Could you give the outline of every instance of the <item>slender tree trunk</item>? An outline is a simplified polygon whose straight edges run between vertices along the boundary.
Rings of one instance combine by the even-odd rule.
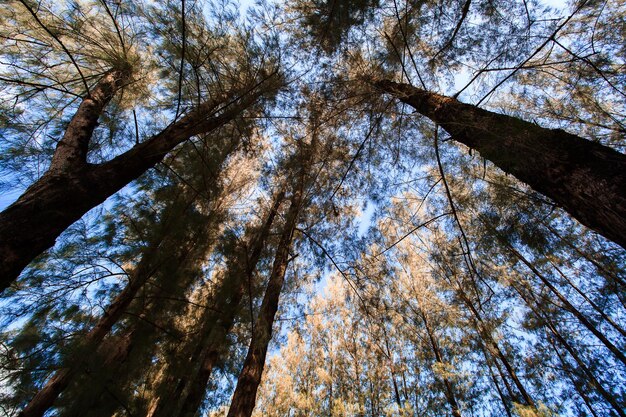
[[[195,135],[212,131],[232,120],[257,101],[264,91],[258,85],[231,99],[224,97],[206,102],[159,133],[109,161],[98,165],[88,163],[86,159],[88,145],[100,114],[123,80],[122,74],[115,76],[118,72],[110,72],[83,101],[55,152],[50,169],[21,195],[17,201],[0,213],[0,292],[10,285],[31,260],[55,244],[56,239],[64,230],[90,210],[103,202],[109,197],[162,160],[169,151],[184,141]]]
[[[626,288],[626,282],[624,279],[617,275],[615,271],[610,271],[603,265],[588,254],[581,250],[578,246],[562,235],[547,222],[542,223],[558,238],[569,247],[572,249],[587,261],[594,265],[596,269],[602,276],[609,277],[613,282],[616,293],[619,293],[619,287]]]
[[[373,83],[377,88],[392,95],[441,126],[451,135],[452,139],[480,152],[483,157],[489,160],[505,172],[512,175],[560,205],[581,223],[625,248],[626,244],[626,156],[610,148],[561,130],[546,129],[520,119],[487,111],[472,105],[462,103],[455,99],[419,89],[410,85],[384,80]]]
[[[128,284],[109,306],[94,328],[85,335],[82,345],[79,350],[80,354],[75,361],[68,362],[69,366],[56,371],[53,375],[22,411],[18,416],[23,417],[41,417],[54,403],[58,397],[67,387],[75,376],[85,364],[80,358],[80,355],[87,355],[96,350],[104,338],[108,334],[112,327],[120,318],[139,290],[154,273],[155,268],[149,266],[149,262],[143,258],[136,270],[132,272]]]
[[[300,185],[291,198],[291,204],[286,217],[268,284],[255,325],[247,355],[240,373],[227,417],[250,417],[255,405],[258,386],[260,384],[268,346],[272,336],[272,329],[276,312],[278,308],[279,299],[289,258],[289,251],[294,231],[297,225],[304,188]]]
[[[426,316],[423,310],[420,309],[420,313],[425,326],[428,337],[437,363],[443,364],[443,356],[437,340],[429,324]],[[452,382],[445,375],[443,378],[445,389],[446,387],[445,394],[452,411],[452,415],[455,417],[462,417],[458,403],[455,396]]]
[[[119,406],[128,407],[133,393],[128,387],[146,370],[162,335],[176,339],[181,337],[166,324],[176,310],[171,306],[184,306],[180,302],[185,292],[198,278],[199,265],[211,247],[217,229],[221,221],[221,217],[210,213],[191,224],[186,223],[195,216],[185,216],[186,212],[174,211],[176,231],[169,230],[159,248],[158,262],[154,268],[154,277],[149,282],[154,285],[144,285],[141,293],[135,296],[125,313],[133,318],[128,327],[102,342],[96,354],[87,358],[88,366],[77,375],[70,392],[65,394],[68,406],[62,408],[59,414],[65,417],[92,416],[111,416]],[[90,389],[81,389],[79,384],[88,384]],[[171,304],[163,301],[171,298],[175,301]],[[114,343],[118,339],[124,343]]]
[[[202,339],[191,356],[190,365],[191,371],[181,379],[175,381],[169,392],[157,400],[149,417],[193,416],[200,407],[213,369],[219,359],[235,320],[245,289],[247,280],[251,279],[259,261],[285,193],[282,189],[276,195],[264,222],[253,238],[249,239],[250,243],[234,261],[230,263],[227,274],[216,297],[216,304],[214,309],[210,310],[205,318],[201,335]]]
[[[571,287],[594,309],[597,313],[626,339],[626,330],[612,319],[606,312],[591,299],[587,295],[584,291],[579,288],[571,279],[564,274],[558,266],[554,264],[551,260],[550,263],[555,269],[558,273],[567,283]]]
[[[390,376],[391,378],[394,391],[394,397],[399,410],[403,409],[402,408],[402,403],[398,386],[395,376],[391,350],[390,347],[387,333],[383,323],[381,326],[383,332],[385,344],[386,351],[385,355],[387,358],[389,365]]]
[[[504,409],[508,417],[512,417],[511,408],[509,403],[506,398],[499,384],[495,374],[490,363],[487,353],[481,343],[481,349],[486,362],[487,367],[490,375],[503,406],[503,410]]]
[[[455,279],[458,289],[458,293],[466,306],[468,307],[472,314],[474,325],[480,337],[486,344],[487,350],[499,360],[505,368],[510,377],[517,388],[522,397],[522,401],[527,405],[536,408],[535,402],[525,388],[511,364],[500,348],[487,326],[485,326],[483,318],[465,292],[460,282]],[[498,366],[496,361],[496,366]]]
[[[604,388],[602,384],[595,376],[591,370],[587,366],[575,348],[570,344],[556,327],[553,321],[542,309],[540,300],[531,292],[525,294],[521,289],[514,285],[513,287],[520,296],[526,303],[534,314],[541,320],[552,335],[570,355],[574,360],[590,385],[597,390],[607,403],[609,403],[620,417],[626,417],[623,401],[621,401]],[[554,342],[549,340],[551,344]]]
[[[507,241],[501,238],[500,239],[512,254],[516,257],[538,277],[543,284],[547,286],[554,295],[561,301],[563,309],[569,312],[578,319],[579,322],[601,341],[604,346],[618,359],[626,366],[626,357],[622,351],[616,346],[599,330],[574,306],[569,301],[542,273]]]
[[[97,344],[93,343],[93,351],[82,360],[78,360],[71,370],[71,374],[63,389],[67,388],[70,384],[91,383],[88,395],[80,392],[78,396],[69,401],[70,407],[59,414],[65,417],[78,417],[83,415],[104,416],[119,406],[118,402],[113,402],[105,393],[110,392],[109,387],[123,388],[124,379],[119,377],[134,351],[142,347],[138,341],[145,337],[145,334],[154,332],[154,324],[151,320],[155,310],[163,307],[154,302],[147,306],[145,313],[139,314],[138,321],[121,334],[102,340]],[[187,247],[181,248],[177,256],[166,258],[160,265],[166,263],[179,267],[187,261],[193,250],[195,243],[190,243]],[[149,277],[136,277],[146,283],[160,268],[156,267],[151,269]],[[137,297],[127,300],[126,308],[119,310],[119,315],[128,312],[128,305]],[[24,414],[24,417],[39,417],[44,414]],[[57,398],[63,391],[57,393]],[[134,291],[136,296],[138,291]]]
[[[305,190],[309,181],[308,177],[313,163],[317,156],[319,137],[315,127],[312,133],[311,142],[308,144],[300,143],[300,158],[295,160],[295,166],[298,166],[293,192],[290,199],[291,203],[286,215],[280,239],[276,249],[275,257],[270,276],[257,318],[254,324],[253,332],[248,350],[231,402],[227,417],[250,417],[255,406],[257,391],[260,384],[268,347],[272,337],[272,329],[279,302],[287,266],[289,262],[289,250],[302,208]]]
[[[570,365],[568,364],[556,345],[553,339],[549,338],[550,345],[551,345],[566,373],[576,391],[582,399],[586,406],[589,410],[593,417],[598,417],[588,396],[575,378],[572,374]]]

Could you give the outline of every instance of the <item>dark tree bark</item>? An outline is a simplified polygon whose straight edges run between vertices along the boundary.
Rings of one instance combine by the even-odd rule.
[[[262,225],[250,239],[245,248],[238,248],[240,254],[234,261],[229,263],[227,274],[215,298],[216,302],[215,307],[207,312],[203,321],[201,332],[201,341],[197,345],[189,360],[190,371],[183,378],[170,380],[170,387],[163,387],[170,391],[159,397],[150,408],[148,417],[161,417],[194,416],[201,405],[212,371],[219,360],[227,342],[227,338],[232,328],[244,294],[247,282],[252,278],[267,242],[274,221],[285,194],[282,190],[273,198],[273,203]]]
[[[120,399],[127,394],[127,382],[135,376],[136,367],[143,367],[146,356],[150,359],[154,346],[153,335],[165,329],[156,317],[164,308],[159,299],[172,295],[171,288],[157,288],[144,296],[152,300],[145,302],[141,293],[130,302],[140,301],[145,304],[141,313],[131,313],[137,318],[125,330],[102,341],[95,351],[83,361],[79,362],[74,378],[70,382],[75,387],[87,383],[91,384],[89,390],[78,388],[68,402],[69,406],[58,414],[64,417],[97,416],[111,416],[120,406]],[[191,242],[178,249],[177,253],[161,262],[161,266],[166,265],[172,274],[185,267],[187,263],[192,262],[196,251],[197,242]],[[154,279],[159,279],[157,285],[172,275],[166,274]],[[154,275],[163,275],[160,271],[163,268],[155,268]],[[134,307],[131,305],[124,311],[128,313]]]
[[[63,138],[58,144],[49,170],[23,193],[17,201],[0,213],[0,292],[7,288],[33,259],[45,250],[54,245],[56,239],[64,230],[90,210],[162,160],[169,151],[184,141],[195,135],[212,131],[232,120],[257,101],[264,91],[261,85],[265,80],[245,90],[222,96],[204,103],[154,136],[107,162],[95,165],[87,162],[87,148],[98,119],[104,108],[124,82],[126,75],[123,71],[110,71],[83,101],[70,123]]]
[[[384,80],[373,83],[377,88],[392,95],[441,126],[451,135],[452,139],[477,151],[505,172],[514,176],[540,193],[552,199],[581,223],[626,249],[626,156],[610,148],[558,129],[547,129],[517,118],[491,112],[469,104],[462,103],[455,99],[419,89],[410,85]]]
[[[255,322],[253,333],[247,355],[240,373],[227,417],[250,417],[255,405],[257,392],[261,379],[268,347],[272,337],[272,330],[287,267],[289,260],[289,250],[300,212],[303,193],[303,188],[300,184],[291,198],[291,204],[287,214],[276,253],[270,277],[258,316]]]
[[[183,262],[175,257],[171,250],[172,242],[168,242],[167,230],[169,225],[165,225],[162,234],[146,248],[136,268],[130,273],[127,285],[114,299],[98,322],[83,338],[75,356],[66,362],[68,366],[59,370],[48,380],[44,386],[32,399],[19,415],[21,417],[41,417],[47,411],[78,374],[88,365],[88,360],[94,352],[98,351],[105,337],[126,311],[131,302],[135,299],[136,295],[160,268],[163,264],[173,262]],[[181,207],[189,206],[194,199],[184,198],[179,202]],[[183,259],[190,250],[182,250],[183,245],[175,245],[180,247]],[[166,222],[168,217],[164,217]]]
[[[424,323],[427,334],[437,363],[442,364],[444,363],[442,353],[439,344],[433,331],[430,326],[424,311],[420,309],[420,315]],[[453,417],[462,417],[462,416],[454,390],[453,384],[448,377],[444,376],[442,377],[445,388],[445,396],[451,408],[452,414]]]

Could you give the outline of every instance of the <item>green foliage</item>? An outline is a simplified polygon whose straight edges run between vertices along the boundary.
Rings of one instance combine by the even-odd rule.
[[[264,294],[289,203],[282,203],[255,265],[247,262],[275,194],[284,189],[288,201],[300,184],[304,195],[292,244],[273,337],[255,416],[489,416],[624,415],[626,367],[619,355],[626,347],[626,251],[580,225],[549,199],[493,166],[406,106],[381,94],[375,81],[393,79],[503,113],[550,128],[561,128],[624,151],[624,5],[618,0],[578,2],[558,11],[537,1],[463,0],[378,1],[304,0],[249,5],[246,14],[233,2],[8,1],[0,10],[0,189],[25,188],[43,174],[80,101],[107,70],[124,67],[133,75],[100,116],[89,149],[89,163],[105,162],[170,126],[205,102],[215,100],[214,113],[226,112],[235,98],[272,77],[266,93],[248,109],[215,131],[190,138],[132,184],[67,230],[55,247],[35,260],[1,298],[0,403],[7,415],[17,415],[56,371],[77,365],[75,374],[48,414],[65,416],[151,415],[157,404],[181,397],[180,386],[201,370],[202,347],[216,345],[216,355],[199,412],[223,416],[237,381]],[[104,322],[120,295],[139,282],[128,303],[97,344],[85,343],[91,331]],[[219,318],[233,316],[220,329]]]

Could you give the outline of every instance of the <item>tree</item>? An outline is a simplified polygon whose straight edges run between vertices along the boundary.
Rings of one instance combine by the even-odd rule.
[[[0,406],[7,415],[112,416],[382,416],[621,416],[625,405],[626,357],[626,254],[623,245],[625,91],[622,31],[626,17],[624,2],[581,0],[557,8],[526,0],[350,1],[299,0],[285,5],[267,1],[241,7],[230,0],[216,2],[114,3],[104,0],[35,3],[17,0],[15,8],[1,10],[0,105],[0,190],[24,189],[54,176],[94,187],[76,193],[84,201],[103,177],[87,181],[88,173],[133,156],[145,162],[156,139],[179,131],[180,144],[161,143],[152,165],[120,166],[119,173],[136,170],[136,179],[63,231],[56,244],[35,258],[0,296]],[[74,211],[59,204],[60,217]]]
[[[109,366],[113,366],[103,343],[113,326],[118,325],[124,314],[128,312],[131,303],[138,304],[138,295],[145,287],[148,282],[165,273],[175,274],[180,269],[191,278],[193,269],[201,262],[211,242],[206,233],[219,228],[224,208],[220,207],[225,198],[224,194],[235,191],[233,187],[222,189],[223,182],[217,178],[210,182],[211,189],[201,189],[202,184],[198,179],[207,176],[218,175],[226,170],[226,160],[239,148],[238,141],[230,137],[223,137],[216,149],[201,157],[195,148],[187,146],[185,155],[179,157],[185,170],[190,171],[196,166],[195,176],[204,169],[204,174],[195,179],[196,186],[189,183],[167,187],[160,195],[162,208],[158,226],[152,226],[155,230],[139,256],[140,260],[128,275],[128,284],[111,302],[102,316],[93,327],[84,335],[65,361],[67,365],[55,372],[19,415],[24,416],[42,416],[54,403],[67,387],[78,379],[84,378],[83,373],[93,372],[100,355],[104,356]],[[203,205],[211,207],[207,213],[198,212],[197,207]],[[120,355],[123,348],[114,353]],[[171,279],[166,274],[162,279]],[[200,197],[206,201],[200,202]],[[128,349],[132,348],[129,342]]]
[[[481,156],[491,161],[505,172],[512,175],[557,203],[583,224],[625,248],[626,224],[626,194],[626,156],[610,148],[561,130],[545,129],[520,119],[483,110],[475,106],[464,104],[454,99],[419,89],[407,84],[400,84],[385,80],[376,82],[377,87],[411,106],[418,112],[444,128],[454,140],[480,152]]]
[[[181,117],[178,107],[173,121],[160,131],[147,139],[137,143],[128,150],[105,162],[93,164],[87,160],[90,142],[103,111],[116,94],[121,94],[124,86],[133,82],[132,76],[140,62],[141,56],[135,57],[131,63],[125,54],[120,54],[115,65],[107,69],[96,85],[90,88],[85,81],[86,92],[81,97],[81,103],[71,119],[62,138],[58,141],[48,170],[20,196],[16,202],[0,213],[0,250],[3,260],[0,272],[2,290],[10,285],[26,265],[44,250],[52,246],[60,233],[81,217],[85,213],[125,186],[162,160],[165,155],[179,144],[198,134],[212,132],[243,113],[263,96],[274,91],[279,78],[276,69],[264,62],[257,68],[252,65],[246,69],[240,67],[240,79],[232,83],[228,88],[201,100]],[[41,21],[33,8],[26,2],[21,2],[21,6],[40,24],[48,37],[52,37],[81,72],[72,55],[57,36]],[[10,23],[19,24],[19,19],[15,14]],[[38,39],[38,33],[28,33],[30,37]],[[120,47],[124,47],[124,40],[120,38]],[[183,38],[182,49],[188,40]],[[237,67],[237,63],[223,63]],[[49,44],[42,42],[46,49]],[[202,93],[198,85],[198,94]],[[18,87],[23,87],[18,80]],[[186,35],[192,37],[193,32]]]
[[[232,256],[215,298],[215,307],[207,310],[200,320],[199,339],[190,339],[190,346],[183,347],[193,351],[192,355],[177,352],[177,356],[181,356],[185,359],[182,365],[178,364],[182,376],[177,379],[172,373],[174,369],[166,371],[160,378],[160,386],[155,389],[158,396],[150,406],[150,416],[163,416],[192,415],[200,408],[209,379],[223,352],[227,343],[227,338],[234,325],[235,317],[240,309],[246,286],[251,282],[263,250],[266,246],[272,225],[284,198],[284,191],[280,190],[276,194],[262,224],[257,230],[250,229],[243,243],[237,243]]]

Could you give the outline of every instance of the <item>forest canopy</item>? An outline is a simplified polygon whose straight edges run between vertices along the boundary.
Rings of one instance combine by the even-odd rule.
[[[242,2],[227,0],[0,0],[0,411],[8,416],[118,417],[467,416],[626,416],[626,6],[620,0],[311,0]]]

